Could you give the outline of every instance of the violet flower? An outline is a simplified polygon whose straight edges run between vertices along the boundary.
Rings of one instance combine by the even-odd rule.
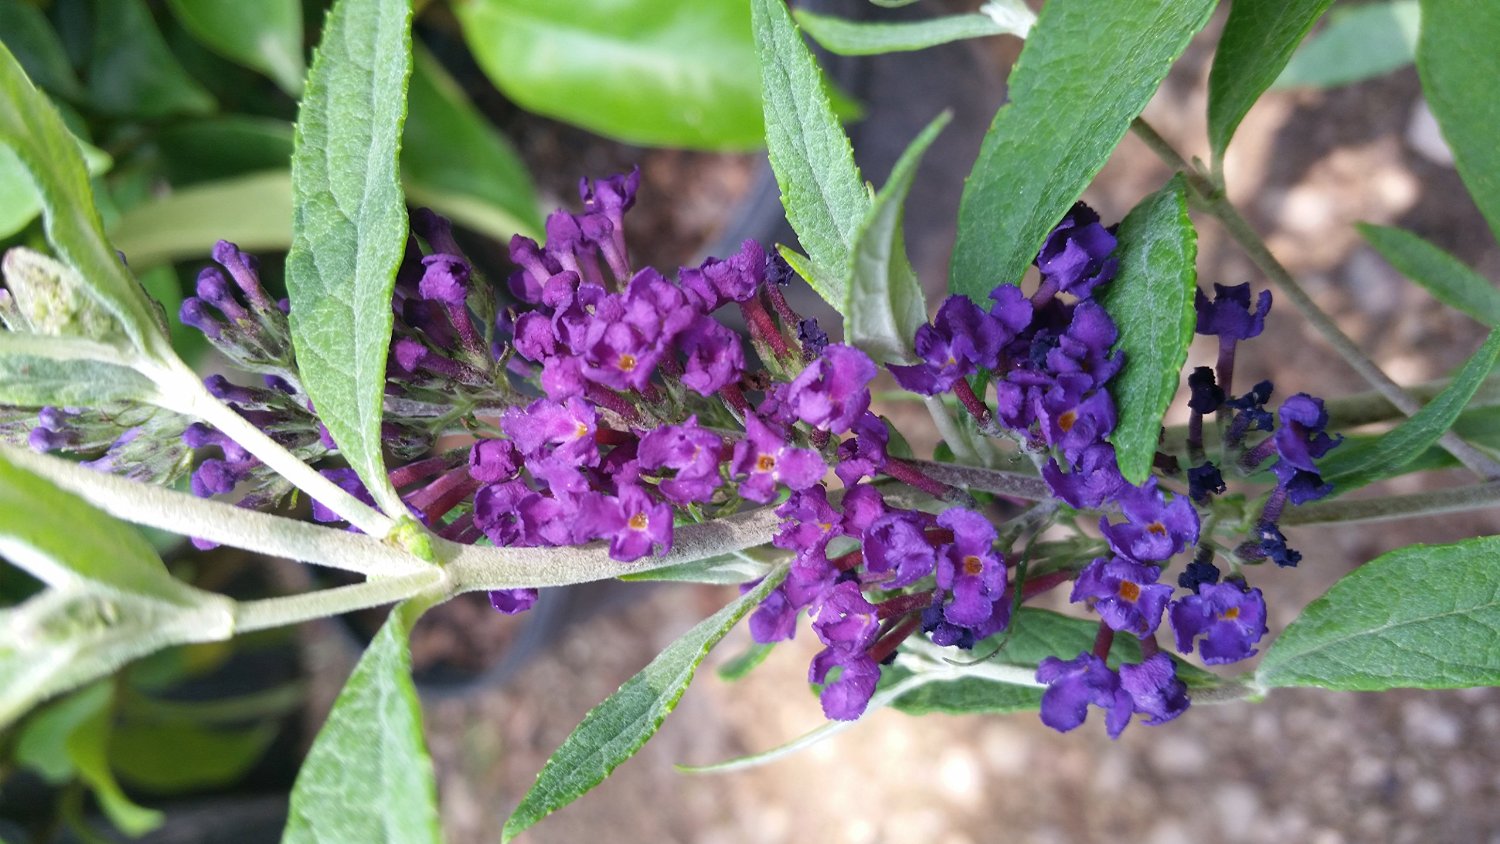
[[[1086,719],[1088,706],[1093,705],[1105,709],[1107,734],[1116,739],[1127,725],[1135,710],[1135,701],[1129,692],[1122,688],[1120,676],[1095,655],[1084,651],[1075,659],[1065,661],[1057,657],[1046,657],[1038,666],[1036,679],[1047,686],[1042,696],[1040,714],[1043,723],[1061,732],[1067,732],[1081,725]]]
[[[1265,603],[1259,588],[1246,590],[1235,582],[1203,583],[1197,593],[1185,596],[1173,602],[1169,612],[1178,650],[1183,653],[1191,653],[1195,642],[1201,636],[1200,654],[1205,663],[1212,665],[1232,663],[1256,654],[1255,644],[1267,633]]]
[[[1133,633],[1143,639],[1153,634],[1161,621],[1162,614],[1173,593],[1172,587],[1157,582],[1160,572],[1158,567],[1120,558],[1098,558],[1079,573],[1070,598],[1073,603],[1093,599],[1095,609],[1111,629]]]

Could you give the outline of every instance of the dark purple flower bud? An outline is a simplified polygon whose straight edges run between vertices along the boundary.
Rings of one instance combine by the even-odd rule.
[[[1266,380],[1258,383],[1248,392],[1241,396],[1226,400],[1223,405],[1236,411],[1224,438],[1231,445],[1237,445],[1249,430],[1271,431],[1274,426],[1274,416],[1263,408],[1274,390],[1272,382]]]
[[[1140,664],[1123,664],[1119,670],[1121,686],[1132,698],[1136,712],[1148,716],[1147,725],[1158,725],[1178,717],[1189,707],[1189,700],[1186,687],[1176,676],[1175,666],[1171,658],[1163,653],[1156,653]]]
[[[467,262],[460,257],[446,254],[434,254],[423,257],[422,262],[425,269],[418,288],[419,294],[422,298],[450,305],[463,306],[467,297],[470,268]]]
[[[616,221],[633,207],[641,176],[639,166],[634,166],[630,172],[615,175],[602,180],[596,179],[591,182],[586,178],[580,178],[579,185],[580,196],[587,211],[607,213]]]
[[[1284,401],[1278,411],[1281,423],[1274,435],[1277,452],[1283,461],[1299,469],[1316,472],[1316,459],[1321,458],[1341,441],[1343,437],[1333,438],[1326,433],[1328,415],[1321,400],[1304,393],[1299,393]]]
[[[849,430],[868,409],[870,398],[868,385],[877,372],[875,365],[865,353],[851,346],[834,344],[827,347],[822,357],[810,364],[792,381],[788,390],[787,401],[793,412],[800,420],[820,430],[842,433]]]
[[[1086,204],[1078,201],[1043,243],[1035,262],[1042,274],[1044,282],[1054,285],[1054,289],[1083,298],[1088,297],[1095,286],[1111,281],[1118,268],[1118,259],[1112,256],[1117,240],[1099,221],[1098,215]]]
[[[1100,527],[1116,554],[1140,562],[1157,562],[1166,560],[1198,541],[1199,523],[1196,512],[1185,497],[1174,496],[1169,499],[1166,494],[1158,490],[1156,479],[1152,476],[1142,487],[1133,488],[1121,497],[1126,523],[1110,524],[1107,517],[1101,517]]]
[[[648,471],[675,469],[675,476],[661,481],[657,489],[670,501],[681,504],[708,501],[722,482],[720,469],[724,445],[721,436],[700,427],[694,415],[680,425],[667,426],[650,431],[641,439],[638,454],[641,468]]]
[[[1221,571],[1209,561],[1194,560],[1188,564],[1178,578],[1178,585],[1183,588],[1195,592],[1199,591],[1200,587],[1205,584],[1213,584],[1219,582]]]
[[[1217,466],[1210,461],[1200,466],[1190,468],[1187,473],[1189,484],[1189,498],[1200,504],[1207,504],[1211,496],[1225,493],[1227,488],[1221,472]]]
[[[374,508],[375,501],[353,469],[341,468],[319,470],[320,474],[348,493],[364,503]],[[319,522],[336,522],[344,520],[320,501],[312,499],[312,517]]]
[[[1215,412],[1225,401],[1224,391],[1217,385],[1213,369],[1204,365],[1194,369],[1188,379],[1190,394],[1188,405],[1195,412],[1205,415]]]
[[[1107,625],[1114,630],[1133,633],[1143,639],[1154,633],[1173,591],[1170,586],[1156,583],[1160,572],[1158,567],[1119,558],[1098,558],[1080,572],[1069,600],[1076,602],[1092,599],[1096,610]]]
[[[1232,663],[1247,658],[1257,652],[1254,646],[1267,632],[1265,603],[1260,589],[1245,590],[1239,585],[1232,582],[1202,585],[1197,593],[1174,601],[1169,612],[1178,650],[1183,653],[1191,653],[1198,637],[1203,636],[1199,651],[1204,662],[1211,665]]]
[[[1070,473],[1064,474],[1058,462],[1050,458],[1042,470],[1042,475],[1055,495],[1073,507],[1081,509],[1098,507],[1106,501],[1114,498],[1127,484],[1118,469],[1114,447],[1106,443],[1097,443],[1085,447],[1079,454]]]
[[[515,478],[521,465],[521,458],[512,441],[501,439],[481,439],[474,443],[470,450],[468,474],[474,479],[486,483],[497,483]]]
[[[897,510],[877,519],[863,533],[863,558],[866,571],[879,575],[894,571],[894,577],[881,583],[883,588],[897,589],[915,583],[933,572],[936,565],[936,551],[925,535],[926,522],[914,511]]]
[[[1228,286],[1214,283],[1215,297],[1211,303],[1202,290],[1195,290],[1195,306],[1197,313],[1196,333],[1206,335],[1216,335],[1225,340],[1236,341],[1252,338],[1260,334],[1264,327],[1264,321],[1272,302],[1271,290],[1265,290],[1260,293],[1253,312],[1251,308],[1250,283]]]
[[[492,590],[487,593],[492,607],[503,614],[512,615],[527,611],[534,606],[538,598],[538,590],[534,588],[518,588],[520,589]]]
[[[236,244],[222,240],[216,243],[212,251],[212,259],[226,268],[249,302],[257,311],[268,312],[272,311],[272,304],[260,282],[258,275],[258,260],[252,255],[241,251]]]
[[[972,628],[980,627],[990,621],[994,613],[996,603],[1006,591],[1006,570],[1004,560],[993,548],[997,535],[994,527],[986,517],[974,511],[962,508],[952,508],[938,516],[938,524],[953,531],[954,539],[938,549],[935,570],[937,587],[949,595],[943,614],[946,621],[955,625]]]
[[[678,346],[687,358],[681,380],[685,386],[706,397],[713,396],[724,387],[739,380],[746,366],[742,344],[737,334],[711,317],[700,316],[677,339]]]
[[[517,318],[514,328],[514,347],[519,355],[529,360],[540,362],[552,357],[558,352],[557,339],[551,320],[540,312],[532,311],[523,314]]]
[[[510,258],[522,268],[510,277],[509,286],[512,294],[522,301],[532,304],[541,303],[544,286],[550,278],[563,271],[561,266],[532,239],[518,234],[513,236],[510,245]]]
[[[1277,525],[1263,520],[1257,526],[1258,548],[1279,567],[1296,567],[1303,557],[1300,553],[1289,546],[1286,538]]]
[[[829,336],[821,327],[815,318],[806,318],[799,321],[797,334],[799,342],[802,347],[804,358],[810,360],[817,358],[829,344]]]
[[[208,498],[231,493],[243,475],[234,466],[224,460],[210,458],[201,462],[193,472],[190,481],[191,493],[200,498]],[[322,522],[340,521],[338,517],[315,502],[314,507],[314,518]]]
[[[230,289],[229,282],[217,267],[205,267],[199,274],[195,287],[198,297],[217,308],[232,322],[243,322],[250,320],[250,313],[234,296]]]
[[[1106,728],[1110,738],[1117,738],[1127,725],[1135,710],[1135,703],[1130,693],[1122,688],[1119,675],[1108,667],[1102,659],[1086,651],[1073,660],[1064,661],[1056,657],[1047,657],[1039,664],[1036,679],[1047,686],[1042,695],[1040,717],[1044,724],[1061,732],[1068,732],[1085,722],[1089,705],[1099,706],[1106,711]]]
[[[185,325],[199,330],[210,340],[217,341],[221,339],[225,325],[210,312],[208,304],[203,300],[196,297],[189,297],[183,300],[179,310],[179,320]]]
[[[834,472],[846,486],[851,486],[861,479],[867,477],[875,477],[885,466],[888,458],[887,451],[889,433],[884,422],[873,413],[867,411],[853,424],[852,431],[854,436],[840,443],[837,450],[838,463]]]
[[[790,447],[778,434],[752,413],[745,418],[746,438],[735,444],[733,455],[733,470],[736,476],[744,478],[740,486],[740,495],[749,500],[764,503],[776,498],[777,484],[784,484],[794,490],[806,489],[819,481],[827,470],[821,458],[815,451]]]

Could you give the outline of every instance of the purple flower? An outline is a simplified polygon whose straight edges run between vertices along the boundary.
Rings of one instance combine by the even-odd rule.
[[[1287,399],[1278,410],[1281,424],[1273,435],[1274,445],[1280,459],[1271,467],[1280,484],[1287,489],[1293,504],[1300,504],[1326,496],[1333,490],[1333,485],[1323,481],[1315,461],[1325,455],[1342,441],[1343,436],[1333,437],[1326,433],[1328,415],[1321,400],[1300,392]]]
[[[1086,718],[1088,705],[1100,706],[1106,713],[1106,728],[1110,738],[1117,738],[1127,725],[1135,710],[1135,702],[1130,693],[1121,687],[1120,676],[1095,655],[1086,652],[1071,660],[1065,661],[1055,657],[1047,657],[1039,664],[1036,679],[1048,686],[1042,695],[1040,717],[1044,724],[1061,732],[1067,732],[1081,725]]]
[[[1118,241],[1100,222],[1098,215],[1086,204],[1077,202],[1044,242],[1035,262],[1042,274],[1043,280],[1055,289],[1083,298],[1088,297],[1095,286],[1112,280],[1118,268],[1118,259],[1111,256]]]
[[[782,585],[773,590],[761,603],[750,617],[749,626],[752,638],[757,643],[768,644],[793,638],[796,628],[796,617],[801,607],[792,603]],[[747,584],[742,589],[753,588],[753,584]]]
[[[1116,426],[1116,414],[1112,399],[1106,390],[1083,391],[1089,377],[1079,375],[1059,377],[1057,386],[1034,398],[1033,403],[1044,441],[1060,451],[1070,462],[1078,460],[1083,450],[1102,441]]]
[[[842,581],[826,591],[816,603],[811,613],[813,629],[827,647],[814,658],[808,675],[811,682],[824,683],[834,666],[843,668],[838,678],[822,690],[821,699],[826,717],[838,720],[851,720],[859,717],[865,709],[879,679],[879,668],[866,651],[874,644],[880,625],[876,608],[863,597],[857,584],[852,581]]]
[[[610,558],[623,562],[630,562],[653,552],[664,553],[671,549],[673,529],[671,505],[654,502],[644,490],[632,484],[621,484],[618,496],[609,496],[598,493],[584,495],[578,517],[584,523],[590,525],[594,535],[610,540]]]
[[[1004,325],[963,295],[952,295],[945,300],[931,324],[919,326],[915,336],[915,351],[924,362],[913,365],[892,365],[888,367],[904,389],[928,395],[945,392],[959,379],[971,375],[980,367],[995,369],[999,348],[1013,338]]]
[[[684,268],[678,273],[682,288],[698,301],[704,313],[710,313],[727,302],[743,302],[751,299],[766,277],[766,255],[762,246],[754,240],[745,240],[739,252],[727,259],[709,258],[696,269]]]
[[[773,430],[753,414],[745,418],[746,438],[735,444],[733,455],[733,470],[736,476],[743,477],[740,487],[741,496],[749,500],[764,503],[775,499],[777,484],[784,484],[794,490],[806,489],[819,481],[826,471],[826,466],[815,451],[791,447]]]
[[[1114,630],[1134,633],[1141,639],[1151,635],[1160,623],[1163,611],[1172,595],[1172,587],[1156,582],[1160,573],[1158,567],[1119,558],[1098,558],[1080,572],[1069,599],[1074,602],[1093,599],[1095,609],[1107,625]]]
[[[710,397],[727,385],[739,380],[745,368],[745,359],[741,342],[737,334],[711,317],[701,315],[677,338],[677,346],[687,358],[681,379],[683,384],[703,396]]]
[[[1198,591],[1202,585],[1217,583],[1221,575],[1221,571],[1208,560],[1194,560],[1188,564],[1178,578],[1178,585],[1183,588],[1194,592]]]
[[[997,536],[994,526],[983,515],[964,508],[952,508],[938,516],[938,524],[953,531],[954,539],[939,549],[936,561],[936,585],[950,595],[943,612],[944,619],[954,625],[976,628],[986,624],[994,615],[996,602],[1004,595],[1006,584],[1006,572],[1003,558],[992,549]]]
[[[772,538],[772,545],[795,552],[800,563],[804,559],[827,565],[826,548],[829,541],[841,533],[843,517],[827,500],[825,487],[818,484],[792,494],[777,510],[776,514],[784,520],[779,530]]]
[[[1200,504],[1207,504],[1212,495],[1222,494],[1228,490],[1220,471],[1216,465],[1211,462],[1207,462],[1200,466],[1190,468],[1187,473],[1189,484],[1189,498]]]
[[[473,444],[470,450],[469,463],[469,475],[476,480],[486,483],[494,483],[509,480],[517,476],[521,463],[521,458],[514,445],[510,440],[500,439],[481,439]]]
[[[564,401],[539,399],[524,409],[510,408],[501,416],[500,427],[528,459],[551,455],[582,465],[596,465],[600,457],[595,437],[597,428],[596,414],[592,405],[580,398],[570,398]]]
[[[851,486],[864,477],[875,477],[886,465],[889,432],[881,418],[867,411],[853,424],[852,431],[854,436],[840,443],[837,450],[838,464],[835,468],[835,474],[847,486]]]
[[[1254,646],[1267,632],[1265,603],[1259,588],[1246,590],[1232,582],[1201,585],[1197,593],[1180,598],[1171,605],[1169,612],[1178,651],[1191,654],[1196,638],[1203,636],[1200,653],[1205,663],[1212,665],[1236,662],[1257,653]]]
[[[535,604],[538,598],[538,590],[534,588],[517,588],[519,589],[492,590],[488,593],[490,602],[493,608],[501,613],[510,615],[520,613],[531,609]]]
[[[1258,383],[1248,392],[1241,396],[1226,400],[1223,405],[1236,411],[1229,428],[1225,435],[1225,441],[1231,445],[1237,445],[1249,430],[1270,431],[1274,426],[1274,416],[1263,408],[1274,390],[1272,382],[1265,380]]]
[[[320,470],[320,474],[359,500],[373,507],[376,503],[353,469],[341,468]],[[342,517],[315,499],[312,502],[312,516],[316,521],[326,523],[343,521]]]
[[[843,434],[867,411],[870,400],[868,385],[877,372],[875,365],[865,353],[853,347],[841,344],[831,344],[825,350],[823,356],[809,365],[792,381],[788,390],[787,401],[794,414],[802,421],[820,430]]]
[[[811,612],[812,627],[825,646],[864,651],[874,644],[880,625],[876,607],[865,600],[857,582],[846,580],[838,583],[824,593]]]
[[[881,587],[895,589],[910,585],[932,573],[936,564],[935,550],[925,535],[925,523],[914,511],[897,510],[877,519],[863,533],[863,558],[866,570],[872,574],[895,573],[891,580],[882,582]]]
[[[457,256],[444,254],[433,254],[423,258],[422,263],[425,268],[418,290],[420,296],[424,299],[460,306],[464,305],[467,297],[470,268],[466,261]]]
[[[846,535],[857,537],[862,536],[869,527],[889,511],[882,494],[874,486],[867,484],[854,484],[846,488],[841,504],[843,511],[843,530]]]
[[[865,652],[838,648],[827,648],[815,656],[810,666],[809,682],[823,684],[834,668],[838,667],[842,670],[834,681],[823,688],[820,699],[825,717],[834,720],[855,720],[864,713],[880,679],[879,665]]]
[[[1250,303],[1250,283],[1228,286],[1214,283],[1215,297],[1211,303],[1201,289],[1195,291],[1195,307],[1197,311],[1196,333],[1206,335],[1217,335],[1223,340],[1236,341],[1252,338],[1260,334],[1264,327],[1264,321],[1272,302],[1271,290],[1265,290],[1260,293],[1253,312]]]
[[[1110,351],[1118,337],[1118,331],[1113,321],[1103,307],[1093,301],[1082,301],[1074,307],[1068,328],[1057,337],[1057,344],[1047,351],[1045,357],[1046,369],[1053,374],[1083,373],[1092,377],[1092,387],[1099,387],[1109,381],[1123,365],[1123,353]]]
[[[1055,458],[1050,458],[1042,470],[1042,475],[1055,495],[1073,507],[1081,509],[1098,507],[1105,501],[1113,499],[1126,484],[1117,466],[1114,447],[1106,443],[1098,443],[1088,446],[1080,452],[1071,472],[1064,474]]]
[[[1262,520],[1257,526],[1256,532],[1258,536],[1258,550],[1280,567],[1296,567],[1302,559],[1302,555],[1287,544],[1286,538],[1277,525],[1271,522]]]
[[[723,441],[720,436],[699,426],[696,415],[681,424],[662,427],[649,432],[641,439],[638,454],[641,468],[650,471],[665,469],[675,470],[675,477],[661,481],[658,488],[665,498],[679,504],[708,501],[722,482],[721,472]]]
[[[1195,368],[1188,378],[1190,396],[1188,404],[1191,410],[1205,415],[1216,411],[1225,401],[1225,393],[1216,383],[1214,372],[1210,367],[1202,366]]]
[[[1148,725],[1157,725],[1171,720],[1182,714],[1190,706],[1186,687],[1176,676],[1175,666],[1170,657],[1163,653],[1157,653],[1139,664],[1124,664],[1119,668],[1120,685],[1131,697],[1136,712],[1149,716],[1144,723]]]
[[[1100,527],[1116,554],[1140,562],[1157,562],[1166,560],[1198,540],[1199,523],[1197,515],[1186,497],[1176,496],[1170,497],[1157,489],[1156,479],[1152,476],[1144,486],[1132,489],[1121,497],[1126,523],[1110,524],[1107,517],[1101,517]]]

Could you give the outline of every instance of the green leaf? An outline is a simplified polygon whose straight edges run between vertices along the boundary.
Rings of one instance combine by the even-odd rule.
[[[1210,140],[1215,160],[1220,161],[1236,129],[1246,114],[1287,64],[1297,46],[1330,5],[1333,0],[1235,0],[1219,42],[1209,79],[1208,123]]]
[[[1500,329],[1496,329],[1453,378],[1448,387],[1420,410],[1384,435],[1374,440],[1336,448],[1317,465],[1325,480],[1334,484],[1337,492],[1345,492],[1395,474],[1434,444],[1453,424],[1500,358]]]
[[[874,55],[895,52],[920,50],[959,40],[996,35],[1010,35],[1025,36],[1025,29],[1003,25],[987,15],[976,13],[943,16],[917,21],[893,23],[861,22],[795,9],[795,16],[802,29],[828,51],[842,55]]]
[[[140,270],[175,261],[206,257],[219,239],[230,240],[248,252],[286,250],[292,243],[293,186],[289,171],[281,169],[191,186],[130,210],[118,219],[109,233],[116,247],[125,254],[132,267]]]
[[[1438,300],[1471,316],[1492,328],[1500,327],[1500,291],[1490,282],[1447,252],[1414,234],[1397,228],[1360,223],[1355,225],[1368,243],[1402,274],[1426,288]]]
[[[1500,239],[1500,146],[1495,143],[1495,128],[1500,125],[1500,91],[1494,83],[1500,76],[1500,17],[1486,0],[1421,0],[1422,25],[1416,58],[1423,91],[1454,157],[1456,169],[1494,234]]]
[[[1274,84],[1274,88],[1306,86],[1322,88],[1348,84],[1376,77],[1413,63],[1421,22],[1421,13],[1417,0],[1391,0],[1337,8],[1328,17],[1327,25],[1310,39],[1294,55]]]
[[[1140,203],[1123,219],[1118,232],[1119,274],[1095,296],[1113,318],[1120,334],[1115,348],[1124,352],[1125,365],[1110,387],[1120,417],[1109,439],[1114,444],[1121,473],[1134,484],[1142,484],[1149,475],[1160,434],[1161,420],[1176,391],[1196,322],[1194,307],[1196,234],[1187,212],[1185,185],[1180,175]]]
[[[76,140],[64,124],[56,109],[32,86],[8,50],[0,44],[0,144],[7,144],[30,175],[37,195],[41,197],[48,238],[60,257],[74,268],[86,283],[88,293],[113,314],[138,349],[166,360],[171,355],[170,346],[151,303],[108,245],[91,192],[87,167]]]
[[[646,582],[661,581],[699,583],[721,585],[738,585],[764,576],[785,554],[779,552],[773,553],[765,549],[747,549],[747,550],[715,555],[699,560],[642,572],[621,574],[618,579],[629,582]]]
[[[194,183],[207,182],[289,167],[293,148],[293,129],[290,123],[282,120],[238,115],[181,122],[161,129],[154,136],[168,180],[178,189]]]
[[[410,202],[433,208],[466,226],[502,241],[517,233],[538,238],[543,227],[531,178],[514,149],[467,100],[459,86],[427,51],[418,48],[409,91],[409,115],[405,127],[401,161]]]
[[[62,785],[75,776],[76,770],[67,752],[67,740],[81,726],[100,711],[109,708],[112,701],[112,689],[109,683],[97,683],[58,700],[39,710],[25,721],[19,733],[14,752],[15,763],[34,771],[51,785]]]
[[[1383,555],[1348,574],[1314,602],[1281,635],[1266,652],[1256,676],[1264,687],[1312,686],[1346,690],[1380,690],[1394,688],[1447,688],[1500,685],[1500,568],[1493,564],[1500,555],[1500,537],[1487,535],[1448,545],[1412,545]]]
[[[1105,4],[1088,0],[1052,0],[1044,6],[1008,82],[1011,102],[998,112],[963,191],[949,289],[982,303],[998,283],[1018,283],[1044,240],[1102,166],[1156,90],[1172,64],[1213,11],[1215,0],[1181,0],[1167,4],[1153,0],[1117,0]]]
[[[467,43],[485,74],[508,96],[529,111],[557,118],[629,143],[709,149],[754,149],[763,142],[749,15],[742,0],[702,0],[688,4],[670,0],[574,0],[565,4],[546,0],[462,0],[455,6]]]
[[[251,4],[239,0],[170,0],[169,4],[176,17],[191,34],[206,46],[228,59],[270,77],[288,94],[294,97],[300,95],[304,75],[302,15],[301,3],[297,0],[259,0]]]
[[[733,682],[742,679],[767,659],[775,647],[775,643],[753,643],[738,655],[722,664],[717,670],[717,675],[724,681]]]
[[[946,111],[933,120],[901,155],[884,187],[878,192],[857,234],[846,274],[848,293],[843,308],[846,340],[868,354],[878,362],[909,362],[916,329],[928,322],[924,293],[905,253],[902,227],[905,201],[923,155],[952,117]]]
[[[105,814],[116,827],[132,837],[137,837],[161,825],[164,819],[162,813],[138,806],[125,795],[116,780],[110,766],[108,751],[113,728],[113,713],[111,707],[99,707],[71,733],[66,742],[67,753],[80,778],[93,790]],[[108,685],[101,685],[107,698],[110,691]]]
[[[441,842],[433,768],[424,744],[420,704],[410,674],[409,631],[421,609],[409,601],[394,609],[352,673],[313,745],[295,783],[283,844],[306,842]]]
[[[544,766],[533,785],[504,826],[501,841],[508,842],[546,816],[568,804],[594,787],[645,744],[675,707],[707,653],[784,578],[786,569],[780,568],[764,579],[759,585],[702,622],[671,645],[606,700],[590,711]]]
[[[106,588],[111,593],[130,593],[181,607],[202,606],[205,594],[174,579],[155,552],[138,531],[102,513],[81,499],[0,456],[0,555],[55,588],[66,589],[92,585]]]
[[[382,508],[394,516],[407,512],[386,476],[382,456],[381,418],[387,354],[393,318],[389,302],[409,231],[397,167],[411,57],[409,0],[339,0],[330,14],[300,109],[292,168],[294,207],[292,248],[287,260],[287,284],[291,302],[291,330],[304,387],[336,444]]]
[[[34,219],[42,210],[41,200],[24,166],[8,146],[0,145],[0,195],[8,199],[0,208],[0,239],[6,238],[20,231]],[[96,176],[106,172],[112,164],[112,159],[104,152],[82,141],[78,141],[85,157],[89,175]]]
[[[279,731],[275,724],[261,724],[239,729],[213,729],[182,722],[148,724],[127,722],[116,727],[111,738],[109,756],[121,779],[133,787],[156,794],[171,795],[222,788],[235,784],[262,758]]]
[[[849,293],[836,269],[848,266],[871,201],[854,161],[850,144],[829,103],[818,68],[781,0],[751,0],[752,24],[761,68],[765,134],[770,162],[777,179],[788,218],[811,262],[810,272],[801,274],[834,309],[843,308]]]
[[[0,404],[21,407],[89,407],[116,401],[143,401],[157,394],[153,385],[148,379],[131,369],[103,362],[118,357],[118,351],[112,347],[71,337],[57,337],[0,331]]]
[[[95,0],[91,7],[93,11],[93,44],[88,75],[89,100],[93,108],[105,115],[156,119],[185,114],[207,114],[216,108],[215,100],[180,64],[167,46],[142,0]]]
[[[11,50],[30,78],[53,94],[72,100],[81,99],[82,89],[64,48],[41,9],[27,0],[0,0],[0,40]]]

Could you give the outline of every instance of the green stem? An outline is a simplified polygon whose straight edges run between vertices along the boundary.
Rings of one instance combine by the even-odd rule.
[[[931,461],[914,460],[910,462],[931,478],[956,487],[1005,495],[1035,501],[1045,500],[1051,496],[1051,492],[1045,481],[1034,475],[982,467]]]
[[[1420,410],[1422,404],[1382,371],[1337,325],[1313,300],[1269,250],[1264,242],[1213,181],[1189,163],[1143,119],[1137,117],[1131,128],[1165,163],[1184,174],[1188,186],[1204,209],[1215,217],[1256,266],[1272,281],[1344,360],[1379,393],[1405,415],[1411,416]],[[1439,439],[1442,446],[1476,474],[1487,479],[1500,478],[1500,464],[1467,444],[1449,430]]]
[[[435,568],[394,577],[374,579],[362,583],[290,596],[239,602],[234,609],[234,631],[238,634],[294,624],[396,602],[430,590],[444,580],[443,573]]]
[[[1473,485],[1421,493],[1377,497],[1355,500],[1339,500],[1305,505],[1288,510],[1281,519],[1282,525],[1299,525],[1333,523],[1375,522],[1488,509],[1500,503],[1500,480]]]
[[[383,538],[392,530],[394,521],[337,486],[269,437],[253,424],[208,393],[196,374],[178,360],[161,367],[141,370],[156,383],[163,396],[162,407],[202,420],[221,431],[288,481],[352,525],[370,536]]]
[[[189,533],[200,538],[276,557],[282,557],[375,576],[399,575],[432,568],[427,564],[366,535],[309,524],[171,490],[88,469],[70,461],[34,453],[28,449],[0,444],[0,456],[49,480],[119,519],[180,534]]]
[[[986,439],[980,439],[977,444],[970,440],[949,411],[948,407],[940,397],[925,397],[923,401],[943,441],[947,443],[956,458],[965,463],[990,465],[993,461],[996,452]]]

